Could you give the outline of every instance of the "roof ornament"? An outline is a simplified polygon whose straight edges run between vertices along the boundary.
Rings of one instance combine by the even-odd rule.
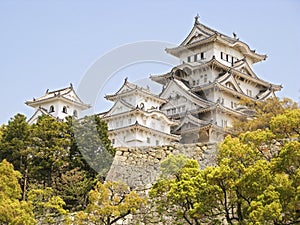
[[[73,88],[73,84],[71,83],[70,82],[70,87]]]
[[[49,91],[49,90],[48,88],[46,91],[46,95]]]
[[[234,31],[233,34],[234,39],[238,39],[237,36],[237,35]]]
[[[198,13],[197,14],[195,17],[195,25],[199,25],[200,24],[199,19],[200,17]]]
[[[125,77],[124,82],[125,83],[127,83],[128,79],[128,77]]]

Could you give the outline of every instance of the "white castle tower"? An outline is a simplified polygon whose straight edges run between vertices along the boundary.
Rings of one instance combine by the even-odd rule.
[[[180,121],[180,124],[171,131],[181,136],[180,142],[184,143],[207,142],[217,142],[221,141],[226,133],[226,128],[231,127],[234,120],[251,116],[254,113],[239,105],[239,101],[244,98],[254,101],[262,101],[270,97],[274,97],[276,91],[281,90],[282,86],[272,84],[259,78],[253,70],[253,65],[266,59],[266,55],[258,54],[245,43],[239,40],[234,33],[232,38],[222,34],[204,25],[199,22],[199,16],[196,16],[194,25],[191,31],[182,43],[177,47],[165,50],[170,54],[180,59],[180,65],[176,66],[168,73],[160,75],[153,75],[149,78],[163,85],[163,90],[159,97],[168,101],[161,106],[161,111],[170,118]]]
[[[179,141],[180,137],[176,135],[171,134],[171,127],[179,124],[170,119],[163,113],[160,110],[161,105],[167,102],[165,99],[153,94],[147,89],[138,86],[132,83],[128,82],[127,78],[126,78],[121,88],[114,94],[105,96],[106,99],[114,102],[114,104],[110,110],[104,113],[98,114],[108,125],[109,137],[114,147],[143,146],[167,145],[174,141]]]
[[[44,96],[36,98],[30,101],[26,101],[25,104],[34,108],[35,112],[32,117],[28,121],[30,125],[36,122],[39,116],[44,115],[48,115],[62,121],[68,116],[72,116],[77,119],[82,111],[87,109],[91,107],[90,105],[83,103],[77,95],[71,83],[70,86],[66,88],[61,89],[52,91],[47,90]]]

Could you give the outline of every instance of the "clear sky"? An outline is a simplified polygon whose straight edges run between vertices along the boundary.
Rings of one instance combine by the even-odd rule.
[[[194,17],[198,12],[200,16],[200,22],[229,36],[236,32],[241,41],[245,42],[259,53],[268,55],[267,60],[255,65],[254,70],[260,78],[276,84],[282,84],[284,88],[277,96],[282,97],[289,97],[299,102],[300,76],[300,63],[299,59],[300,51],[300,0],[266,0],[238,1],[230,0],[222,1],[185,0],[120,1],[72,0],[18,0],[0,0],[0,101],[1,105],[0,118],[0,124],[5,123],[16,113],[23,113],[29,118],[34,111],[24,104],[25,101],[43,95],[46,89],[52,90],[64,87],[72,83],[76,88],[92,64],[103,55],[120,46],[138,41],[153,40],[178,44],[185,38],[192,28],[194,21]],[[118,72],[112,84],[106,85],[105,92],[112,93],[118,89],[126,76],[133,81],[144,78],[152,74],[166,73],[171,67],[154,63],[145,63],[133,65]],[[94,108],[98,112],[105,110],[110,106],[102,100],[102,91]]]

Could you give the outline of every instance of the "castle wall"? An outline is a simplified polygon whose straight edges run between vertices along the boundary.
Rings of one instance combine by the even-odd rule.
[[[137,188],[141,188],[150,187],[155,182],[158,177],[160,173],[160,164],[167,156],[172,154],[174,155],[181,154],[185,155],[190,158],[197,160],[202,168],[210,165],[214,165],[216,161],[216,148],[217,148],[215,144],[208,144],[206,145],[199,143],[195,144],[177,144],[165,146],[145,147],[134,147],[122,148],[118,148],[116,154],[108,174],[106,180],[111,181],[121,181],[127,183],[130,187]]]

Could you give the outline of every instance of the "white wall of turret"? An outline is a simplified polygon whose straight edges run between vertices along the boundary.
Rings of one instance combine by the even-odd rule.
[[[55,99],[54,101],[48,102],[44,102],[40,105],[36,107],[36,109],[40,107],[41,107],[46,110],[51,115],[56,118],[63,119],[69,116],[73,116],[78,117],[80,112],[81,112],[81,109],[77,106],[64,101]]]
[[[127,102],[133,106],[139,106],[137,107],[142,108],[145,110],[147,110],[155,108],[159,109],[159,107],[161,104],[161,102],[155,100],[155,98],[145,97],[145,95],[137,93],[135,94],[131,94],[127,96],[124,96],[122,99]]]
[[[105,120],[107,121],[109,130],[113,130],[129,126],[134,124],[137,122],[141,125],[154,129],[158,131],[166,133],[170,133],[170,126],[162,115],[161,112],[155,112],[147,116],[147,113],[142,114],[142,113],[131,114],[127,114],[121,115],[117,117],[112,117]]]
[[[153,146],[166,145],[170,144],[170,140],[168,138],[158,134],[156,132],[146,131],[139,130],[138,132],[131,131],[127,131],[123,130],[125,131],[113,132],[109,132],[109,137],[114,147],[131,146],[129,147],[142,146]]]
[[[203,44],[200,48],[190,49],[186,49],[186,51],[183,51],[179,58],[180,58],[180,62],[181,64],[186,63],[188,63],[194,66],[196,65],[200,65],[212,59],[212,58],[214,54],[213,44],[211,42],[210,44],[204,45]]]

